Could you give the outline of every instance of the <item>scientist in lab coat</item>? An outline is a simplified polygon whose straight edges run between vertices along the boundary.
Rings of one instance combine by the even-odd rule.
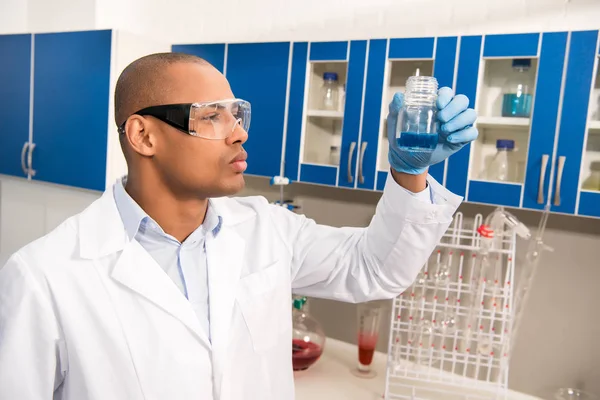
[[[317,224],[313,220],[268,203],[263,197],[229,198],[243,188],[247,154],[243,146],[248,139],[251,110],[249,102],[235,98],[226,78],[206,61],[190,55],[167,53],[146,56],[133,62],[120,74],[115,93],[115,118],[128,167],[128,176],[119,180],[81,214],[73,216],[49,234],[17,251],[0,271],[0,400],[290,400],[295,397],[291,359],[291,293],[353,302],[396,297],[410,285],[449,224],[461,198],[448,192],[426,173],[430,165],[443,160],[477,137],[474,111],[468,108],[468,99],[443,87],[438,96],[440,140],[433,154],[402,152],[390,141],[390,172],[375,215],[367,228],[336,228]],[[389,124],[391,138],[403,96],[397,94],[390,106]],[[260,110],[263,118],[269,118],[268,110]]]

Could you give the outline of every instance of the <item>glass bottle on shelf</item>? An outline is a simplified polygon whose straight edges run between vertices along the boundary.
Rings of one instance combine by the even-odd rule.
[[[340,163],[340,147],[338,146],[330,146],[330,159],[329,161],[331,165],[339,165]]]
[[[337,73],[333,72],[325,72],[323,75],[323,84],[321,88],[321,107],[323,110],[338,111],[339,96],[338,81],[337,83],[338,77]]]
[[[419,76],[418,69],[416,75],[408,78],[406,82],[406,87],[403,106],[399,112],[396,128],[396,137],[397,145],[400,149],[414,152],[431,153],[436,147],[438,142],[437,123],[436,115],[437,111],[437,104],[436,106],[438,83],[436,78],[428,76]]]
[[[590,164],[590,174],[584,181],[582,185],[582,189],[589,190],[593,190],[600,191],[600,161],[595,161]]]
[[[531,66],[531,59],[514,59],[512,62],[512,72],[509,76],[503,91],[502,114],[503,117],[519,117],[526,118],[530,117],[532,102],[532,95],[529,90],[527,73]]]
[[[509,155],[514,149],[515,144],[514,140],[500,139],[496,141],[496,147],[497,151],[492,161],[483,175],[489,180],[500,181],[510,181],[514,179],[512,175],[512,167],[509,161]]]
[[[319,359],[322,354],[325,342],[325,335],[318,321],[311,316],[304,307],[307,301],[307,297],[293,298],[292,325],[293,323],[292,348],[292,362],[294,371],[306,370]]]

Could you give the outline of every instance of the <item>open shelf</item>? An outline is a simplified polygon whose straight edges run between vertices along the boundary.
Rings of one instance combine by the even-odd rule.
[[[308,110],[307,112],[307,116],[310,117],[318,117],[327,118],[342,119],[344,115],[345,114],[341,111],[325,110],[320,110],[316,109],[314,110]]]
[[[495,117],[489,117],[483,116],[478,118],[476,124],[479,127],[511,127],[516,128],[525,127],[529,127],[530,123],[530,118],[502,117],[501,116]]]
[[[305,114],[303,145],[302,157],[301,162],[310,164],[321,165],[339,166],[344,112],[344,86],[347,74],[347,62],[312,62],[309,66],[307,108]],[[322,94],[323,76],[324,72],[336,72],[338,77],[337,85],[339,94],[338,99],[338,107],[334,110],[324,109],[322,103]]]
[[[592,91],[588,113],[588,132],[586,143],[586,147],[583,154],[580,179],[580,185],[581,191],[596,193],[600,190],[583,189],[588,178],[590,178],[593,169],[597,170],[600,162],[600,70],[597,69],[594,84]]]
[[[530,57],[531,65],[527,71],[520,73],[516,73],[512,67],[513,58],[505,59],[487,59],[482,62],[483,74],[483,78],[480,83],[478,93],[477,111],[482,118],[491,117],[502,117],[503,97],[511,82],[517,80],[527,86],[528,92],[533,100],[535,92],[535,87],[538,65],[537,59]],[[533,103],[530,108],[533,109]]]
[[[491,181],[496,181],[490,178],[487,172],[492,161],[497,152],[496,145],[496,141],[500,139],[515,140],[515,149],[508,154],[508,162],[510,169],[508,183],[517,183],[522,184],[524,180],[527,153],[528,153],[529,130],[528,126],[518,128],[514,127],[498,126],[492,126],[481,130],[478,139],[472,144],[472,162],[469,170],[470,180]]]

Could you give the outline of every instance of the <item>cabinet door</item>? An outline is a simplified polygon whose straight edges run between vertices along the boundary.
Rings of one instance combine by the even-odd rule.
[[[96,190],[105,190],[106,162],[111,50],[111,30],[59,33],[34,35],[34,96],[33,141],[36,145],[33,151],[33,167],[36,171],[35,179],[60,184]]]
[[[283,150],[284,129],[288,79],[288,74],[291,46],[288,41],[278,43],[263,43],[231,44],[227,45],[226,66],[225,74],[230,83],[235,96],[249,101],[252,106],[252,114],[248,140],[244,146],[248,153],[248,174],[270,177],[280,175]]]
[[[184,53],[194,55],[204,59],[221,72],[224,73],[225,61],[225,54],[226,44],[187,44],[182,45],[172,45],[172,51],[175,52]]]
[[[383,89],[378,92],[379,97],[383,98],[383,102],[365,101],[363,129],[363,137],[371,135],[371,140],[375,140],[376,136],[379,147],[377,154],[376,165],[377,172],[376,181],[376,190],[383,190],[390,166],[388,160],[387,117],[389,105],[395,93],[404,92],[406,80],[418,70],[420,75],[436,76],[440,88],[444,86],[453,87],[457,39],[456,37],[431,38],[407,38],[391,39],[388,45],[384,68],[384,76],[381,82]],[[438,181],[443,184],[444,177],[445,163],[441,163],[431,166],[428,173]],[[372,73],[371,64],[372,57],[370,53],[366,96],[377,90],[371,87],[370,78],[377,70]],[[370,109],[377,105],[377,114]],[[377,133],[371,133],[375,128]],[[383,123],[379,123],[383,117]]]
[[[580,215],[600,217],[600,114],[599,110],[600,82],[598,71],[598,31],[580,31],[571,33],[568,61],[568,68],[565,83],[560,132],[555,163],[555,182],[551,199],[553,211],[572,214],[576,211]]]
[[[5,174],[17,176],[27,176],[27,172],[23,170],[24,152],[24,146],[29,142],[30,120],[31,45],[31,34],[22,35],[0,35],[0,42],[0,96],[0,174]]]

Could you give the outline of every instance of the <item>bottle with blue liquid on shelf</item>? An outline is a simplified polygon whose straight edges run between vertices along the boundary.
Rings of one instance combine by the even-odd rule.
[[[502,117],[514,117],[529,118],[531,113],[532,101],[533,96],[529,91],[528,78],[527,74],[531,66],[531,59],[513,59],[512,64],[513,72],[509,78],[504,89],[502,108]]]
[[[437,104],[436,106],[438,85],[436,78],[428,76],[419,76],[418,68],[415,75],[407,79],[403,106],[399,112],[396,129],[396,138],[398,147],[403,150],[414,152],[424,152],[431,153],[436,147],[438,142],[437,123]]]

